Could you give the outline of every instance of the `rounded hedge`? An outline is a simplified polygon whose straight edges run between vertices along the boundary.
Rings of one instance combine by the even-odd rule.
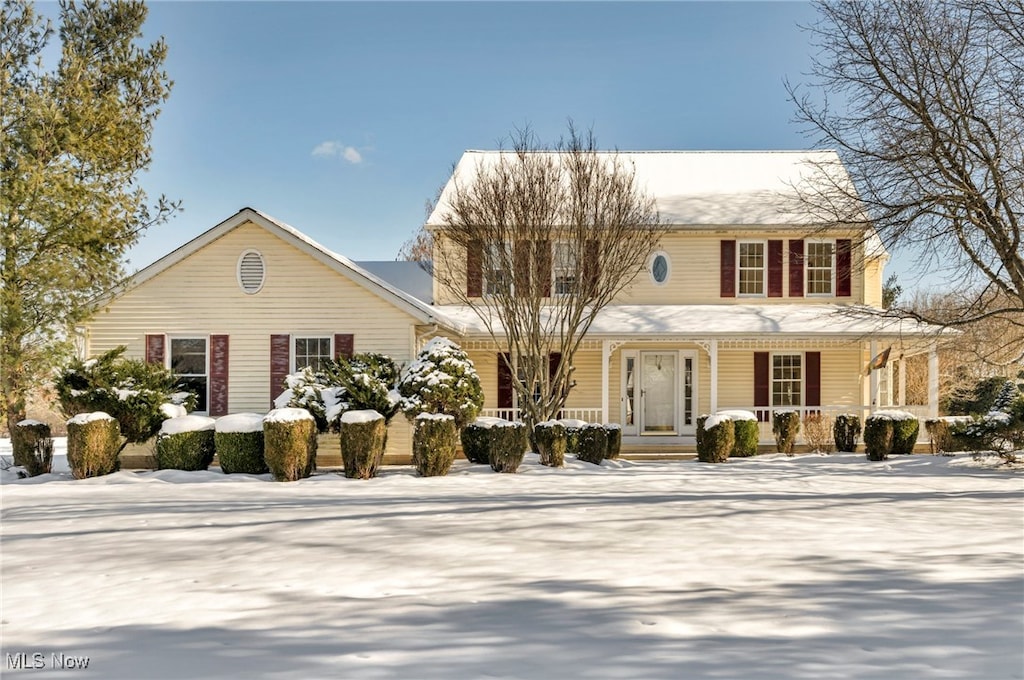
[[[53,444],[50,425],[34,420],[22,420],[17,423],[11,433],[11,440],[14,465],[23,467],[29,476],[36,476],[51,472],[52,466]]]
[[[835,418],[833,426],[833,431],[835,444],[837,451],[844,452],[855,452],[858,440],[861,434],[861,429],[860,417],[856,414],[839,414]]]
[[[598,465],[605,459],[608,449],[608,437],[607,432],[603,426],[596,424],[586,424],[578,429],[578,441],[576,455],[578,460]]]
[[[784,410],[774,411],[772,418],[773,427],[772,428],[775,438],[777,451],[784,454],[792,455],[795,442],[800,430],[800,414],[795,411]]]
[[[885,460],[888,456],[892,449],[894,434],[893,421],[887,417],[869,416],[865,422],[863,434],[866,456],[868,460],[877,461]]]
[[[556,421],[546,421],[537,424],[534,429],[534,436],[537,446],[541,464],[551,467],[563,467],[567,441],[565,427]]]
[[[387,428],[385,416],[374,410],[347,411],[341,418],[340,429],[340,443],[345,477],[356,479],[369,479],[375,476],[382,461],[386,444]]]
[[[494,472],[507,473],[515,473],[523,460],[527,447],[524,443],[528,440],[525,423],[517,421],[492,424],[490,430],[489,463]]]
[[[734,447],[735,441],[735,425],[729,416],[718,415],[714,416],[702,415],[697,420],[697,445],[698,461],[712,463],[721,463],[727,460]]]

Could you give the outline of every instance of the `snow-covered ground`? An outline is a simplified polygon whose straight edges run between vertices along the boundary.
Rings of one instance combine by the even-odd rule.
[[[1024,473],[983,468],[969,456],[916,455],[871,464],[861,455],[762,456],[714,466],[693,461],[569,463],[565,470],[546,469],[529,455],[519,475],[500,475],[461,460],[447,478],[416,478],[410,468],[391,468],[368,482],[325,473],[296,483],[210,472],[122,472],[99,479],[72,481],[66,472],[23,481],[4,474],[2,493],[2,617],[3,677],[184,678],[445,678],[596,678],[995,679],[1024,677]],[[54,667],[63,656],[89,658],[87,670],[70,673]]]

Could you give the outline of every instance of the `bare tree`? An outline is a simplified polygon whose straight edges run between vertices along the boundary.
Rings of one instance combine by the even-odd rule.
[[[823,145],[836,147],[855,184],[859,196],[840,182],[803,191],[802,200],[824,223],[873,224],[888,245],[913,247],[922,251],[921,271],[943,271],[957,291],[968,291],[955,313],[934,314],[919,309],[910,316],[942,325],[961,326],[995,316],[1024,322],[1024,251],[1021,238],[1021,212],[1024,205],[1024,0],[955,0],[868,2],[816,1],[821,19],[808,29],[818,49],[812,68],[813,88],[807,91],[786,83],[798,117]]]
[[[409,239],[403,243],[397,255],[396,260],[403,261],[411,261],[423,264],[431,261],[433,256],[433,238],[430,232],[426,228],[421,228]]]
[[[482,155],[476,167],[464,174],[458,168],[439,199],[440,225],[435,225],[435,275],[447,297],[472,308],[497,345],[509,347],[504,360],[524,419],[530,425],[557,416],[573,387],[573,359],[596,316],[645,269],[647,259],[664,233],[654,200],[636,186],[634,169],[614,152],[599,152],[592,130],[581,135],[570,122],[568,136],[552,148],[543,148],[529,129],[514,132],[511,149]]]

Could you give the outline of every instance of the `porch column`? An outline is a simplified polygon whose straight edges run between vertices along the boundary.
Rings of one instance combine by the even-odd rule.
[[[871,364],[877,355],[877,343],[874,339],[869,342],[869,384],[869,410],[872,414],[876,410],[878,403],[879,379],[878,371],[871,366]]]
[[[934,342],[930,347],[928,357],[928,418],[938,418],[939,390],[939,363],[937,350],[937,346]]]
[[[710,372],[709,378],[710,384],[710,402],[708,412],[712,414],[716,413],[718,409],[718,346],[717,339],[711,339],[709,346]]]
[[[602,362],[602,401],[601,405],[602,413],[602,418],[601,422],[607,424],[609,421],[609,392],[610,386],[609,371],[609,367],[611,356],[611,350],[610,341],[606,340],[602,340],[602,347],[601,352]]]
[[[898,406],[906,406],[906,365],[904,356],[900,356],[898,368],[899,370],[898,384],[899,388],[899,395]]]

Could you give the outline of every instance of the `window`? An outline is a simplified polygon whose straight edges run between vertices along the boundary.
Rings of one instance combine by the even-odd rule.
[[[772,378],[771,385],[773,406],[800,406],[802,402],[802,354],[774,354],[772,358]]]
[[[208,379],[207,340],[204,336],[199,338],[170,338],[170,371],[179,378],[180,384],[197,395],[196,413],[208,413]]]
[[[483,269],[484,279],[484,294],[489,295],[506,295],[511,293],[511,279],[507,265],[512,261],[508,251],[508,244],[502,243],[492,243],[485,246]]]
[[[657,285],[663,285],[668,281],[670,273],[670,262],[667,252],[659,251],[653,254],[650,260],[650,274],[653,282]]]
[[[569,243],[559,243],[554,244],[553,257],[553,291],[555,295],[568,295],[574,293],[577,285],[578,267],[577,255]]]
[[[835,277],[835,249],[833,241],[807,241],[806,246],[805,262],[806,282],[806,291],[807,295],[833,296]]]
[[[738,281],[738,293],[742,296],[765,296],[766,257],[765,252],[765,241],[750,241],[746,242],[740,241],[738,245],[738,265],[737,269]]]
[[[315,371],[320,371],[326,361],[333,359],[331,343],[331,337],[294,337],[293,342],[293,371],[300,371],[307,367]]]

